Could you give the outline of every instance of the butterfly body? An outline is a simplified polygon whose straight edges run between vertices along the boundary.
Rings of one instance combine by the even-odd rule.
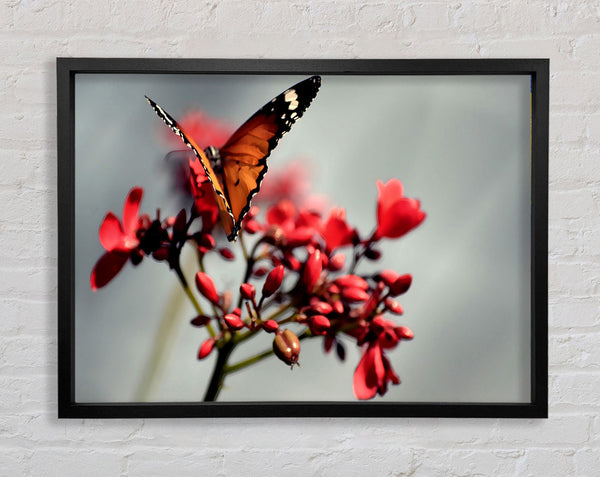
[[[228,240],[233,241],[237,238],[243,218],[249,210],[252,198],[258,193],[262,181],[268,169],[267,159],[282,137],[303,114],[318,92],[321,81],[320,76],[313,76],[293,86],[274,98],[260,109],[238,128],[221,148],[210,146],[203,151],[168,113],[153,101],[146,97],[151,106],[159,116],[183,141],[196,155],[213,187],[221,218]]]

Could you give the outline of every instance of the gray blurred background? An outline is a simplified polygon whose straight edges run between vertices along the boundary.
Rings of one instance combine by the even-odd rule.
[[[421,226],[399,240],[384,240],[382,261],[360,266],[359,272],[386,268],[413,275],[413,287],[400,300],[406,312],[394,320],[413,329],[416,338],[386,353],[403,383],[376,400],[408,402],[526,402],[530,401],[530,274],[530,78],[526,76],[324,76],[321,91],[306,113],[270,156],[271,168],[304,157],[314,166],[311,188],[347,210],[348,221],[366,235],[376,226],[376,180],[401,179],[407,196],[420,199],[427,218]],[[127,75],[78,74],[76,78],[76,269],[75,366],[76,400],[80,402],[151,401],[199,401],[203,397],[215,356],[197,362],[196,353],[207,332],[189,325],[194,312],[169,268],[148,258],[135,269],[129,263],[109,285],[95,293],[89,287],[90,272],[103,251],[98,239],[98,228],[109,209],[121,217],[124,199],[132,186],[142,186],[145,192],[141,210],[152,215],[159,206],[163,216],[175,214],[183,204],[172,190],[172,178],[163,158],[173,148],[161,138],[165,127],[143,98],[147,94],[177,119],[194,107],[237,126],[267,101],[305,76]],[[245,401],[290,400],[330,401],[353,400],[352,377],[361,353],[348,339],[346,363],[322,351],[322,338],[302,341],[301,366],[292,371],[275,357],[228,377],[218,400]],[[238,288],[243,264],[225,263],[215,257],[205,262],[219,289]],[[166,315],[174,325],[169,350],[153,372],[152,386],[146,377],[158,336],[167,337],[160,325]],[[233,362],[270,347],[273,335],[260,335],[233,355]],[[185,269],[191,283],[194,266]]]

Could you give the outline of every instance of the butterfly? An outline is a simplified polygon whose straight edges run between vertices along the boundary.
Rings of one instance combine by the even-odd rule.
[[[321,84],[321,77],[313,76],[287,89],[262,107],[237,129],[220,149],[210,146],[203,150],[197,144],[165,110],[146,96],[147,101],[158,115],[183,141],[192,150],[199,160],[213,188],[222,223],[229,241],[236,241],[243,219],[250,209],[252,198],[259,192],[262,181],[268,169],[267,159],[282,137],[303,114],[316,96]]]

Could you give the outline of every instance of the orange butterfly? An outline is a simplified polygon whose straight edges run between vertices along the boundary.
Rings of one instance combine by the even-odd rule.
[[[274,98],[255,113],[239,128],[232,135],[220,150],[211,145],[203,151],[197,144],[165,110],[147,97],[146,98],[159,117],[191,148],[200,161],[213,187],[222,223],[229,241],[236,240],[243,219],[249,210],[252,198],[260,189],[261,183],[268,169],[267,158],[280,139],[303,114],[316,96],[321,83],[320,76],[313,76],[298,83]]]

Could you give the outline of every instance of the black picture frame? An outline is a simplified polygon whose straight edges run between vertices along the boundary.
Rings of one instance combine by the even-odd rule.
[[[212,417],[476,417],[499,418],[548,418],[548,321],[547,317],[548,189],[549,59],[425,59],[403,60],[287,60],[209,59],[69,58],[57,58],[58,211],[58,418],[151,418]],[[194,403],[79,403],[75,401],[74,370],[74,327],[75,203],[75,77],[77,73],[212,74],[243,74],[404,75],[531,75],[531,145],[531,403],[460,403],[306,402],[232,403],[228,402]]]

